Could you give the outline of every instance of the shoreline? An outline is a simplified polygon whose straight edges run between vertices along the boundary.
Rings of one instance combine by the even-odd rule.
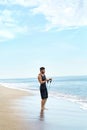
[[[49,99],[47,102],[47,106],[48,110],[43,112],[40,111],[40,98],[38,94],[34,95],[31,93],[24,91],[8,88],[1,86],[0,87],[0,130],[40,130],[54,130],[52,129],[59,130],[74,130],[72,129],[78,130],[76,129],[82,130],[82,129],[86,130],[87,128],[87,122],[86,124],[87,118],[87,112],[79,108],[79,105],[73,102],[71,102],[61,98],[57,99],[54,97],[50,97],[49,95]]]
[[[87,103],[85,103],[85,101],[75,96],[67,95],[60,93],[57,92],[55,97],[55,92],[51,92],[50,94],[49,92],[49,96],[53,97],[54,98],[65,100],[70,102],[75,103],[78,105],[79,105],[79,107],[83,110],[87,111]],[[0,84],[0,88],[1,87],[7,88],[11,90],[15,90],[18,91],[16,90],[23,92],[24,92],[32,96],[33,95],[37,94],[35,93],[39,94],[39,91],[38,93],[39,90],[35,91],[37,90],[34,91],[33,89],[28,89],[30,90],[26,89],[18,88],[13,87],[15,88],[7,86],[4,85],[4,86]]]

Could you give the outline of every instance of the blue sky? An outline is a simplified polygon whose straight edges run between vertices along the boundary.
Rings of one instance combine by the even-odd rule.
[[[67,1],[61,0],[26,0],[0,0],[0,78],[6,78],[29,77],[36,77],[38,73],[40,65],[41,66],[45,66],[47,70],[47,75],[56,76],[79,75],[87,75],[87,20],[87,2],[86,0],[80,1],[82,0],[65,0]]]

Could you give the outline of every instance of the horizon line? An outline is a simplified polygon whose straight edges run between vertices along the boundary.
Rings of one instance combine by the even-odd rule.
[[[53,77],[56,78],[56,77],[63,78],[63,77],[86,77],[87,75],[64,75],[64,76],[50,76],[50,77]],[[33,78],[36,79],[36,77],[12,77],[12,78],[10,77],[9,78],[0,78],[0,80],[3,80],[3,79],[28,79],[28,78],[30,79],[31,78],[33,79]],[[48,76],[49,77],[49,76]]]

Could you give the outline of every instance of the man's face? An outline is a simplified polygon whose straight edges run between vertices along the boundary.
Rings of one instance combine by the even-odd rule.
[[[41,73],[44,74],[45,74],[45,69],[41,70]]]

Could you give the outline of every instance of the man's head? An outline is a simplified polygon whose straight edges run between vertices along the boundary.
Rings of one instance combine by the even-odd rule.
[[[45,67],[41,67],[40,70],[41,73],[44,74],[45,74]]]

